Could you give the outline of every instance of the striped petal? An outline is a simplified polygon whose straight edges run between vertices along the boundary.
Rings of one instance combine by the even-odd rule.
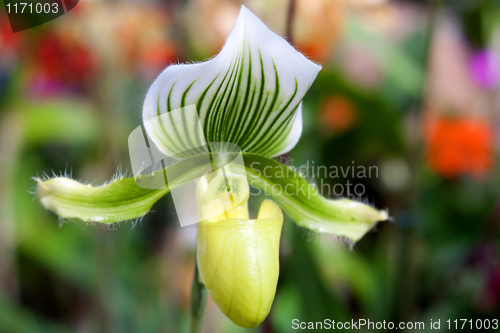
[[[173,65],[165,69],[155,81],[148,91],[143,108],[143,120],[150,125],[152,120],[174,110],[182,109],[193,104],[196,107],[206,142],[230,142],[239,146],[243,152],[251,152],[266,156],[276,156],[291,150],[299,139],[302,129],[301,101],[321,68],[298,52],[282,38],[271,31],[251,12],[246,7],[242,6],[239,16],[232,31],[220,53],[212,59],[202,63]],[[175,132],[163,126],[161,121],[146,127],[149,135],[162,152],[169,154],[171,145],[177,147],[190,140],[182,136],[188,135],[182,129],[187,127],[181,121],[187,117],[182,117],[175,124],[180,130]]]

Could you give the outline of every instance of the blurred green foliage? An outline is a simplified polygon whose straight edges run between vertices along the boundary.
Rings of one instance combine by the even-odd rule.
[[[361,25],[363,18],[347,19],[345,41],[363,44],[380,65],[382,79],[375,88],[367,89],[347,76],[340,61],[335,58],[326,64],[304,101],[304,127],[302,139],[288,157],[297,166],[313,160],[318,166],[381,165],[388,160],[406,161],[412,173],[411,183],[398,189],[387,188],[382,177],[363,179],[340,178],[326,180],[334,184],[349,180],[363,183],[367,190],[364,199],[380,208],[387,207],[394,220],[380,224],[376,232],[370,233],[350,250],[349,245],[309,233],[286,221],[282,236],[281,269],[276,299],[268,319],[253,332],[290,332],[292,319],[321,321],[327,318],[344,321],[361,318],[377,321],[498,318],[500,301],[500,251],[499,247],[500,195],[500,173],[497,168],[482,179],[466,176],[449,179],[429,168],[422,152],[423,138],[413,143],[408,133],[415,125],[410,120],[422,108],[421,89],[425,81],[425,29],[418,28],[398,43]],[[194,257],[193,229],[180,230],[170,196],[161,199],[144,219],[109,227],[73,221],[64,224],[35,201],[33,177],[69,172],[75,178],[98,184],[110,178],[119,164],[128,170],[127,134],[139,124],[142,99],[153,78],[140,76],[147,70],[126,71],[102,59],[97,46],[90,46],[99,61],[98,74],[89,85],[71,82],[71,89],[41,96],[30,91],[32,63],[38,61],[37,42],[52,30],[49,24],[23,33],[27,41],[11,63],[6,61],[5,44],[0,46],[0,99],[0,332],[186,332],[189,326],[188,303]],[[462,25],[471,44],[484,47],[492,34],[499,29],[500,11],[494,1],[483,1],[481,5],[457,8],[446,3]],[[348,128],[327,132],[320,130],[323,101],[333,95],[348,100],[357,120]],[[244,332],[219,313],[214,304],[209,302],[205,320],[206,332]],[[164,8],[173,18],[180,17],[184,1],[177,1]],[[186,41],[177,52],[181,61],[192,46]],[[184,36],[180,25],[172,28],[170,33]],[[59,19],[61,27],[70,26],[69,17]],[[127,2],[115,2],[112,8],[125,7]],[[90,7],[83,15],[91,15],[96,8]],[[428,11],[428,6],[420,3],[419,10]]]

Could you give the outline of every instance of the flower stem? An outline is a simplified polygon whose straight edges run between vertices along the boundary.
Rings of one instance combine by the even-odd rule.
[[[191,294],[191,322],[190,333],[198,333],[200,330],[200,326],[203,316],[207,300],[207,290],[203,283],[200,281],[197,263],[195,260],[195,267],[192,285]]]
[[[285,34],[291,44],[293,43],[292,33],[293,27],[293,22],[295,14],[296,6],[296,0],[290,0],[288,8],[287,18],[286,25],[286,30]]]

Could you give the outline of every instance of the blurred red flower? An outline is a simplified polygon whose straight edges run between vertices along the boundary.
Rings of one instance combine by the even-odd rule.
[[[333,51],[339,42],[342,32],[344,21],[344,10],[340,2],[327,0],[300,0],[296,2],[295,15],[292,30],[293,42],[299,50],[312,60],[322,63],[328,63],[333,56]]]
[[[76,84],[89,83],[95,73],[95,61],[91,51],[87,46],[76,40],[69,39],[54,33],[50,33],[42,37],[35,52],[37,61],[35,62],[36,71],[40,74],[63,83]]]
[[[22,35],[13,33],[11,28],[6,17],[2,17],[0,20],[0,49],[3,53],[6,49],[12,51],[17,49],[20,43]]]
[[[487,121],[470,117],[460,117],[456,118],[440,116],[429,116],[424,119],[424,135],[426,146],[426,160],[429,166],[435,171],[446,177],[455,177],[466,174],[478,177],[484,176],[493,168],[494,160],[494,129]]]

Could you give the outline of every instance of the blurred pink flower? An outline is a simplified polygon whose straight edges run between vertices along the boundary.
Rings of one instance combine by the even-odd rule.
[[[487,89],[491,89],[497,87],[500,81],[500,58],[497,54],[492,51],[488,50],[484,50],[475,53],[471,56],[469,64],[472,77],[477,85],[483,88]]]

